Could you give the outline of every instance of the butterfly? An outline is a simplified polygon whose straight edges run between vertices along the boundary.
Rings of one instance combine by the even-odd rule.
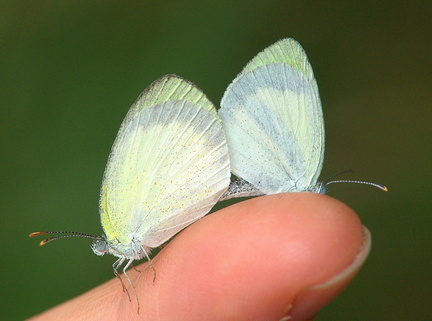
[[[287,192],[309,191],[319,193],[326,193],[328,184],[340,182],[351,182],[372,185],[387,191],[386,186],[367,182],[347,180],[338,180],[319,182],[318,178],[321,172],[324,156],[324,119],[316,80],[310,63],[304,50],[296,40],[288,38],[279,41],[265,49],[253,58],[227,88],[221,101],[220,115],[227,138],[231,163],[231,172],[239,178],[231,183],[229,188],[220,200],[224,200],[237,197],[254,196]]]

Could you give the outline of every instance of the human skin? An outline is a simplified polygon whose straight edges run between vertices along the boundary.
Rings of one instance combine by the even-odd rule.
[[[314,193],[286,193],[255,198],[232,205],[206,216],[181,232],[152,259],[153,270],[147,261],[136,268],[142,272],[132,269],[127,272],[135,286],[137,297],[129,285],[130,302],[119,281],[115,278],[75,298],[32,318],[33,321],[42,320],[234,320],[312,320],[317,313],[346,287],[361,267],[368,254],[370,246],[370,234],[362,225],[356,213],[344,204],[328,196]],[[139,298],[139,315],[137,304],[135,297]]]

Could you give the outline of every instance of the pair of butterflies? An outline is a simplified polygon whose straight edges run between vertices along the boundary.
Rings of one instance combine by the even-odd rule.
[[[294,39],[283,39],[264,50],[252,59],[228,87],[222,100],[219,113],[202,91],[189,81],[174,75],[167,75],[153,82],[138,98],[129,111],[121,126],[111,151],[103,178],[100,197],[100,214],[104,235],[99,237],[78,233],[73,233],[50,238],[42,241],[42,245],[59,238],[77,236],[93,238],[92,249],[98,255],[111,254],[119,258],[113,266],[115,275],[124,262],[123,272],[136,260],[149,256],[151,249],[161,245],[182,229],[206,215],[218,201],[236,197],[303,191],[326,193],[326,183],[319,183],[318,178],[322,167],[324,152],[324,124],[318,89],[311,66],[302,47]],[[32,236],[68,232],[34,232]],[[231,172],[239,178],[230,183]],[[130,284],[130,278],[124,273]]]

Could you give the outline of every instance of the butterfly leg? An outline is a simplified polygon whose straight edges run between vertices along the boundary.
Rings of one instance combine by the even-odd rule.
[[[127,293],[129,301],[131,301],[130,295],[118,271],[121,265],[124,263],[125,259],[124,257],[122,258],[118,258],[120,259],[116,260],[112,266],[114,271],[115,276],[119,279],[122,285],[123,291]]]
[[[153,285],[155,284],[156,276],[156,271],[153,265],[153,260],[150,259],[149,254],[149,250],[146,249],[142,247],[142,251],[144,252],[147,259],[151,268],[152,268],[154,276],[153,279]]]
[[[133,290],[136,299],[137,305],[137,312],[139,315],[139,302],[137,294],[135,287],[133,283],[129,277],[126,271],[132,264],[132,263],[134,260],[135,259],[130,259],[126,264],[123,269],[123,273],[126,278],[131,286]],[[130,301],[130,296],[129,299]]]

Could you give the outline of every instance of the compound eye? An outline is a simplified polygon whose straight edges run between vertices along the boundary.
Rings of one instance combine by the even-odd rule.
[[[108,250],[107,242],[101,237],[99,238],[94,239],[91,245],[91,247],[94,253],[99,256],[103,256]]]

